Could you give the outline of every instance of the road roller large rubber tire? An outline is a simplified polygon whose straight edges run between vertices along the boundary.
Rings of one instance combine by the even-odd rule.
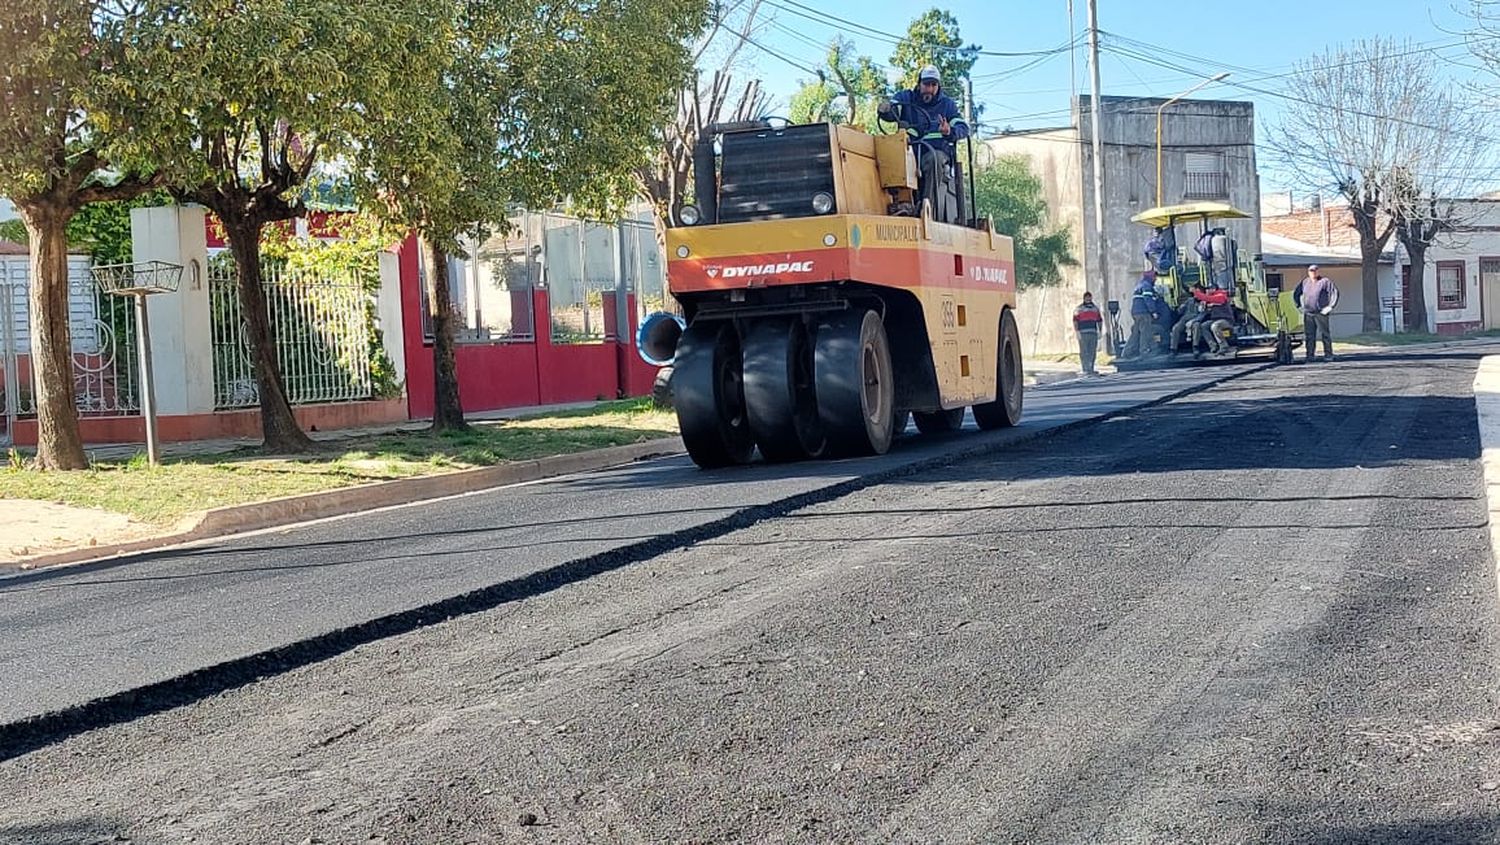
[[[854,309],[826,316],[816,330],[814,369],[818,409],[828,443],[827,454],[834,456],[884,454],[889,448],[893,437],[894,407],[894,379],[888,340],[881,318],[873,311]]]
[[[814,352],[805,323],[796,318],[765,318],[757,321],[747,330],[743,350],[744,395],[749,426],[763,457],[769,462],[786,462],[818,457],[824,452],[825,441],[815,393]]]
[[[742,380],[740,343],[733,323],[717,321],[690,325],[678,342],[672,378],[673,397],[683,441],[691,458],[702,468],[712,468],[747,463],[753,454],[754,444],[745,409]]]
[[[997,399],[993,402],[976,405],[972,409],[978,426],[984,430],[1016,426],[1022,418],[1024,395],[1024,375],[1019,334],[1012,311],[1008,309],[1002,313],[999,334],[999,348],[997,358]]]
[[[912,412],[918,431],[924,434],[938,434],[958,431],[962,427],[965,415],[965,407],[931,412]]]

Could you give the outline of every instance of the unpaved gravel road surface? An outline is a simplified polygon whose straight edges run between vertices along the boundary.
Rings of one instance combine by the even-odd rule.
[[[20,843],[1021,842],[1483,842],[1500,840],[1500,710],[1497,706],[1497,603],[1470,386],[1477,358],[1452,353],[1388,356],[1258,373],[1171,403],[865,489],[675,551],[387,639],[182,706],[58,741],[0,764],[0,841]]]

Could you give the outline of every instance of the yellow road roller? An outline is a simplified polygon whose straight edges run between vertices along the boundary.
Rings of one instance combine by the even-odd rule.
[[[968,407],[981,429],[1015,426],[1023,413],[1023,369],[1015,312],[1015,267],[1012,241],[966,210],[962,169],[952,156],[920,180],[913,150],[904,135],[875,136],[837,124],[780,125],[749,122],[708,127],[694,149],[694,200],[677,210],[666,237],[668,285],[683,312],[680,317],[653,316],[642,329],[647,360],[672,364],[671,390],[683,440],[693,460],[705,469],[747,463],[757,451],[770,462],[885,453],[910,416],[924,434],[960,429]],[[954,220],[934,219],[934,208]]]

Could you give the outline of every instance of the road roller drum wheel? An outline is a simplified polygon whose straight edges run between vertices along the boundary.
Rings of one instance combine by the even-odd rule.
[[[957,431],[962,427],[965,414],[965,407],[953,408],[934,412],[912,412],[918,430],[924,434],[939,434]]]
[[[890,447],[895,419],[893,374],[888,341],[881,318],[873,311],[854,309],[829,315],[821,321],[816,331],[814,368],[817,403],[830,454],[845,456],[885,453]]]
[[[743,355],[744,395],[749,427],[764,458],[775,463],[821,456],[825,442],[814,389],[813,350],[805,324],[798,318],[769,318],[756,321],[746,332]]]
[[[999,334],[999,348],[997,358],[997,399],[992,402],[973,406],[974,418],[981,429],[995,429],[1015,426],[1020,422],[1023,411],[1023,369],[1019,333],[1011,310],[1005,310],[1002,315]]]
[[[672,378],[673,397],[682,438],[690,456],[700,467],[711,468],[747,463],[753,454],[754,444],[745,409],[739,339],[732,322],[695,323],[687,328],[677,345]]]

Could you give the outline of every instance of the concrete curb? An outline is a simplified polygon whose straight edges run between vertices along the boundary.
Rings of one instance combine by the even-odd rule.
[[[1497,579],[1500,579],[1500,356],[1486,356],[1481,361],[1474,379],[1473,386],[1481,448],[1482,471],[1485,483],[1490,541],[1493,555],[1497,562]]]
[[[15,561],[0,562],[0,571],[28,570],[139,553],[190,542],[478,491],[627,464],[651,458],[685,453],[681,438],[669,437],[644,442],[430,476],[389,481],[211,509],[185,518],[169,533],[136,540],[61,551]]]

